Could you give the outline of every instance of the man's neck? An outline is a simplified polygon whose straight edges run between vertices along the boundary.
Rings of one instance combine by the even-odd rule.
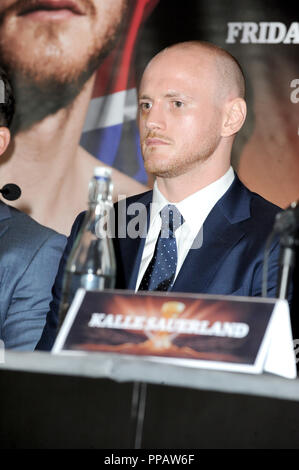
[[[54,218],[53,211],[57,209],[57,203],[62,204],[61,198],[68,200],[74,190],[77,180],[78,168],[80,164],[80,159],[83,150],[79,146],[79,142],[85,117],[92,92],[94,78],[92,76],[75,100],[68,108],[62,109],[55,114],[49,116],[26,131],[21,132],[15,136],[6,152],[0,159],[0,179],[2,185],[8,182],[19,184],[22,190],[22,198],[13,204],[39,221],[59,230],[59,224],[49,223],[48,216]],[[90,155],[90,159],[94,160]]]
[[[230,164],[227,159],[223,159],[219,165],[212,164],[208,160],[199,164],[192,170],[176,177],[168,178],[156,177],[157,184],[160,191],[169,202],[179,202],[191,195],[211,184],[223,176],[228,171]]]
[[[85,118],[93,88],[93,78],[91,78],[72,104],[67,108],[49,116],[26,132],[20,132],[13,140],[8,150],[0,159],[0,187],[7,183],[16,183],[21,187],[22,193],[21,198],[11,204],[29,215],[39,222],[62,233],[69,234],[72,224],[79,213],[87,208],[88,192],[88,184],[93,173],[95,166],[105,165],[82,148],[79,143]],[[145,191],[146,187],[113,167],[112,176],[114,184],[114,199],[116,200],[118,194],[127,196]]]
[[[71,105],[66,108],[59,110],[55,115],[50,115],[38,123],[28,130],[22,131],[16,135],[5,155],[0,162],[3,167],[7,164],[14,167],[16,172],[25,170],[28,162],[32,165],[39,165],[39,171],[46,172],[48,168],[54,169],[52,165],[58,165],[55,168],[55,173],[65,170],[71,162],[77,150],[87,109],[92,91],[93,83],[94,79],[92,77],[86,84],[80,93]],[[61,157],[62,153],[64,156],[63,160]],[[2,177],[2,167],[1,169],[1,179]]]

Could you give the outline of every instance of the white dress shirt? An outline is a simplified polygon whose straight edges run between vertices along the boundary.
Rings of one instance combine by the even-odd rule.
[[[196,237],[199,233],[207,216],[214,206],[229,188],[234,179],[234,172],[231,166],[228,171],[219,179],[181,201],[174,204],[169,202],[162,194],[159,190],[156,181],[153,190],[153,198],[150,210],[150,224],[146,239],[136,284],[136,292],[154,252],[155,247],[161,228],[161,221],[160,212],[165,205],[172,204],[176,206],[182,215],[185,221],[175,232],[177,247],[178,258],[177,262],[176,277]],[[200,242],[200,237],[195,241]]]

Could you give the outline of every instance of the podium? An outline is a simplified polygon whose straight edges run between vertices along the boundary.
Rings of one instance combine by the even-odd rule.
[[[290,380],[266,373],[259,375],[182,367],[174,364],[158,364],[135,357],[122,357],[116,354],[94,353],[75,357],[55,355],[43,352],[25,353],[6,350],[4,363],[0,364],[1,403],[0,408],[0,445],[2,449],[19,449],[23,448],[44,449],[132,449],[136,448],[145,449],[299,449],[299,379]]]

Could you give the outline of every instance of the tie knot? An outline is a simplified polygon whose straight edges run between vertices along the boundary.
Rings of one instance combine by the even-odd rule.
[[[184,219],[180,212],[175,205],[168,204],[160,211],[161,221],[162,221],[161,230],[161,234],[162,238],[168,238],[170,233],[171,235],[184,223]]]

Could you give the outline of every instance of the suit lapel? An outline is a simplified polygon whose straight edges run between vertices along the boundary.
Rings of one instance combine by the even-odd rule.
[[[128,289],[134,290],[139,270],[144,246],[149,224],[150,208],[150,204],[152,200],[152,191],[144,193],[141,197],[135,198],[131,198],[127,201],[121,201],[118,205],[118,215],[119,219],[118,228],[118,238],[120,249],[120,253],[122,260],[121,284]],[[134,231],[138,231],[139,235],[135,237]],[[138,221],[141,225],[136,225]],[[120,232],[122,236],[120,237]]]
[[[206,220],[203,226],[202,235],[202,247],[190,250],[177,277],[172,290],[179,292],[208,292],[210,286],[217,271],[234,246],[242,239],[245,234],[242,222],[250,216],[250,193],[235,176],[235,180],[229,189],[213,208]]]
[[[235,179],[230,188],[212,209],[203,226],[203,243],[201,248],[190,250],[177,277],[172,290],[179,292],[208,292],[210,286],[217,271],[234,246],[239,242],[246,233],[242,222],[250,217],[250,208],[251,194],[235,175]],[[149,223],[150,205],[152,198],[152,190],[140,196],[129,198],[128,202],[123,202],[123,209],[118,208],[118,212],[123,211],[121,227],[122,234],[127,236],[118,238],[119,250],[117,254],[121,260],[118,274],[121,280],[118,285],[120,288],[135,289],[136,282]],[[147,223],[144,224],[142,237],[133,238],[128,235],[128,230],[130,225],[140,209],[136,206],[136,212],[129,214],[129,203],[138,203],[145,208]],[[130,205],[133,210],[135,205]]]

